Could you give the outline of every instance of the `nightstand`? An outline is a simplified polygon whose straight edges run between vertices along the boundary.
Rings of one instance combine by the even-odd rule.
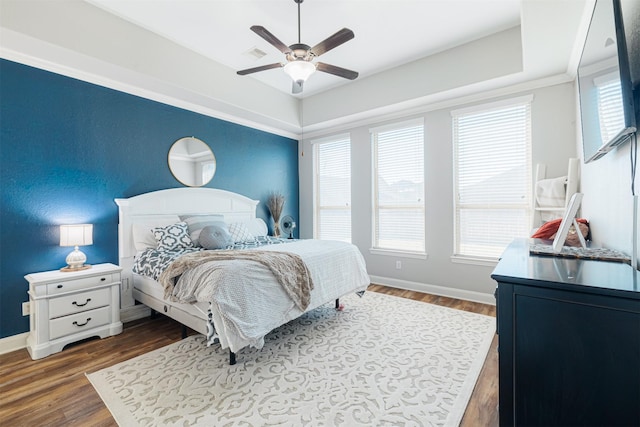
[[[39,359],[62,350],[64,346],[70,343],[94,336],[102,338],[122,333],[122,324],[120,320],[119,293],[121,268],[109,263],[94,265],[90,269],[74,272],[51,271],[29,274],[24,277],[29,283],[30,319],[30,333],[27,339],[27,349],[33,359]]]

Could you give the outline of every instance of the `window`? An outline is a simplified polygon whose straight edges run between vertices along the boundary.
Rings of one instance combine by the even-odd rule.
[[[337,240],[351,242],[351,160],[350,139],[349,135],[342,135],[314,143],[315,175],[315,201],[314,224],[314,237],[318,239],[331,240]]]
[[[623,105],[621,85],[620,79],[618,73],[611,73],[604,76],[596,77],[594,80],[597,92],[598,115],[602,142],[607,142],[614,138],[620,130],[625,127]]]
[[[202,169],[201,173],[202,177],[202,183],[205,184],[209,183],[213,177],[215,173],[216,167],[216,163],[217,162],[213,161],[202,162]]]
[[[530,230],[532,210],[531,203],[531,149],[530,108],[532,96],[492,104],[453,111],[454,174],[455,184],[454,212],[455,218],[454,256],[494,259],[498,258],[509,243],[516,237],[527,237]]]
[[[424,127],[421,119],[372,129],[371,134],[373,150],[374,191],[373,208],[374,214],[373,249],[421,253],[425,253],[425,213],[424,190]]]

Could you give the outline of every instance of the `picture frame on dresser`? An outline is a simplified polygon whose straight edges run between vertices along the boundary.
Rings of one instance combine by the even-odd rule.
[[[90,269],[73,272],[62,272],[58,270],[28,274],[24,277],[29,282],[30,330],[27,340],[27,349],[32,359],[40,359],[63,350],[66,345],[88,338],[96,336],[103,338],[121,333],[123,328],[120,318],[120,289],[122,268],[113,264],[107,263],[95,265]]]
[[[575,217],[582,201],[583,197],[583,193],[575,193],[571,198],[568,205],[552,244],[553,250],[556,253],[560,253],[566,241],[569,232],[572,225],[574,226],[577,235],[583,248],[587,247],[586,242],[581,232]]]

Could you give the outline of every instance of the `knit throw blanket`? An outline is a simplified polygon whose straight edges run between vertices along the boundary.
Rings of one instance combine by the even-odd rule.
[[[175,297],[174,292],[176,281],[186,271],[212,261],[237,260],[244,260],[259,263],[270,269],[278,282],[299,309],[304,312],[310,303],[310,293],[314,286],[308,269],[301,257],[293,253],[270,251],[261,251],[257,250],[245,251],[223,250],[219,251],[204,251],[186,254],[173,261],[161,275],[158,280],[164,288],[165,298],[176,301],[181,299]]]

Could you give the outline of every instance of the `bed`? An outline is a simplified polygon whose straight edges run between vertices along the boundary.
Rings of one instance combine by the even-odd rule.
[[[123,270],[122,308],[133,305],[137,301],[176,320],[183,325],[207,336],[209,345],[219,343],[221,349],[229,349],[230,363],[235,363],[236,353],[247,346],[261,348],[268,332],[308,311],[328,303],[339,305],[339,298],[350,293],[363,293],[370,283],[362,255],[354,245],[332,241],[276,239],[266,236],[266,223],[256,216],[257,201],[229,191],[207,188],[176,188],[147,193],[125,199],[115,199],[119,209],[118,243],[119,263]],[[208,222],[204,219],[224,222],[233,232],[233,245],[214,250],[190,249],[183,254],[169,254],[176,259],[150,274],[142,261],[153,259],[152,266],[156,267],[153,245],[164,244],[150,230],[165,230],[188,221],[190,235],[196,244],[200,244],[196,231],[204,231],[200,237],[204,243],[207,230],[216,227],[198,228]],[[291,266],[295,266],[296,276],[288,276]]]

